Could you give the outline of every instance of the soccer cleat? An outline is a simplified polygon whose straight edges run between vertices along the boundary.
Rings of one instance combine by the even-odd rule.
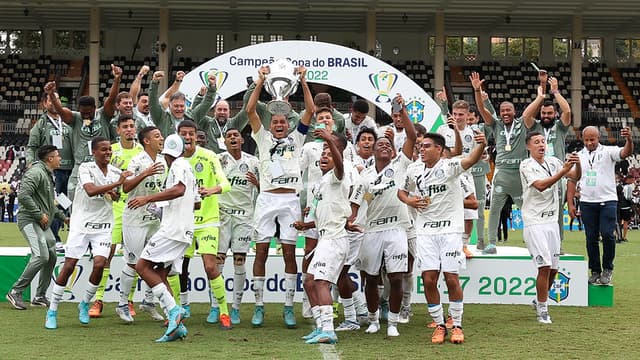
[[[369,334],[373,334],[378,332],[380,329],[380,325],[379,321],[374,321],[376,322],[371,322],[368,327],[365,331],[365,333]]]
[[[450,338],[451,343],[458,344],[462,344],[464,341],[464,335],[461,327],[456,326],[452,328]]]
[[[303,340],[307,340],[311,339],[315,337],[322,332],[320,328],[315,328],[313,331],[306,335],[301,337]]]
[[[463,251],[465,255],[466,259],[470,259],[473,258],[474,255],[473,254],[467,247],[468,246],[463,246]]]
[[[44,307],[48,308],[50,305],[50,303],[46,297],[42,296],[36,296],[31,302],[31,306],[37,306]]]
[[[333,302],[333,318],[336,319],[339,317],[340,307],[340,306],[339,302]],[[310,316],[313,317],[313,316],[314,315]]]
[[[118,305],[115,310],[117,315],[121,318],[120,319],[127,323],[132,323],[134,320],[130,313],[128,304],[124,304],[126,305]]]
[[[213,324],[217,324],[219,321],[220,314],[220,310],[219,307],[211,307],[210,310],[209,314],[206,320],[207,323]]]
[[[539,323],[546,324],[552,324],[552,321],[548,313],[548,312],[545,311],[537,315],[537,320]]]
[[[353,331],[361,329],[360,328],[360,324],[357,322],[349,321],[345,321],[340,324],[335,329],[336,332],[343,331]]]
[[[128,306],[131,317],[135,317],[137,314],[135,310],[135,307],[133,302],[132,301],[128,301]]]
[[[438,325],[437,325],[432,335],[431,343],[435,344],[443,344],[447,333],[447,331],[446,327],[442,324]]]
[[[254,314],[251,321],[253,326],[256,327],[260,327],[263,325],[264,319],[264,306],[260,305],[261,306],[255,306],[254,313]]]
[[[170,334],[166,334],[164,335],[160,338],[154,341],[158,343],[168,342],[180,339],[185,339],[188,333],[187,328],[183,325],[185,324],[180,323],[176,330]]]
[[[169,311],[168,318],[167,331],[166,329],[165,335],[169,335],[175,331],[183,319],[184,315],[184,309],[177,305]]]
[[[189,304],[185,304],[187,305],[183,305],[182,308],[184,312],[183,315],[183,319],[186,319],[191,317],[190,306]]]
[[[534,310],[537,310],[537,299],[534,298],[532,301],[531,305]]]
[[[601,274],[598,272],[592,272],[591,276],[589,277],[588,282],[590,284],[599,285],[600,283]]]
[[[412,312],[411,306],[403,306],[399,314],[398,323],[405,324],[409,323]]]
[[[283,316],[284,322],[286,327],[290,329],[296,328],[297,326],[296,320],[293,308],[293,306],[284,306],[283,312]]]
[[[449,316],[446,321],[445,325],[447,329],[449,329],[453,328],[453,321],[451,316]],[[427,325],[428,328],[436,328],[437,326],[438,325],[434,322],[432,322]]]
[[[497,249],[495,245],[496,244],[489,244],[483,249],[482,254],[497,254]]]
[[[381,299],[379,307],[380,313],[380,320],[382,321],[386,321],[388,320],[389,306],[388,300],[384,299]]]
[[[101,315],[103,307],[103,301],[101,300],[96,300],[91,307],[89,311],[89,316],[92,318],[99,318]]]
[[[362,313],[364,314],[357,314],[356,316],[358,323],[362,326],[367,325],[369,322],[367,313]]]
[[[220,326],[221,330],[231,330],[232,328],[231,320],[228,314],[222,314],[219,319],[220,321]]]
[[[479,240],[477,240],[476,249],[480,251],[483,250],[484,250],[485,246],[484,244],[484,240],[477,239]]]
[[[45,328],[48,329],[57,329],[57,311],[53,310],[48,310],[46,314],[45,324]]]
[[[240,318],[240,314],[239,309],[234,308],[232,307],[230,311],[230,313],[231,323],[234,325],[239,325],[241,321]]]
[[[26,305],[22,299],[22,294],[17,293],[12,290],[7,293],[6,298],[16,310],[26,310]]]
[[[397,337],[401,335],[399,333],[396,326],[391,326],[390,324],[387,329],[387,336],[390,337]]]
[[[79,310],[78,316],[80,323],[84,324],[88,324],[90,319],[89,310],[89,303],[85,302],[86,301],[81,301],[78,305],[78,312]]]
[[[323,332],[323,331],[319,333],[314,337],[305,341],[306,344],[316,344],[320,343],[329,344],[335,344],[337,341],[337,335],[333,332]]]
[[[601,285],[608,285],[611,283],[612,275],[612,270],[608,269],[604,269],[601,275],[599,280]]]
[[[159,321],[163,321],[164,317],[156,310],[156,307],[154,303],[147,303],[147,302],[143,300],[139,307],[140,310],[147,313],[155,320]]]

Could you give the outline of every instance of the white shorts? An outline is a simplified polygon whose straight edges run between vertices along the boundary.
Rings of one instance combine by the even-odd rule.
[[[185,251],[191,244],[189,243],[165,238],[163,234],[157,231],[149,240],[140,257],[153,263],[163,264],[165,268],[171,267],[171,273],[180,274],[182,270],[182,263]]]
[[[278,241],[287,244],[295,244],[297,239],[297,230],[293,227],[293,223],[299,219],[301,214],[301,210],[299,200],[297,195],[293,193],[276,194],[265,192],[261,192],[257,197],[254,215],[254,222],[256,226],[256,243],[266,243],[270,242],[276,231],[276,220],[280,226],[280,235]]]
[[[80,259],[87,253],[89,245],[91,245],[91,251],[94,257],[100,256],[108,258],[110,251],[112,234],[111,232],[91,233],[82,233],[74,231],[70,231],[65,248],[65,258]]]
[[[326,238],[319,241],[315,249],[314,255],[307,272],[314,276],[314,280],[324,280],[336,284],[339,276],[345,263],[349,249],[349,237],[343,237],[336,239],[328,239]]]
[[[158,230],[159,226],[143,227],[127,226],[123,226],[123,253],[124,259],[127,264],[136,264],[142,252],[148,241]]]
[[[457,274],[464,262],[465,258],[463,251],[462,233],[445,233],[447,234],[426,235],[418,234],[416,244],[417,248],[416,267],[420,273],[427,271],[441,271],[443,272]]]
[[[255,232],[252,219],[243,219],[221,213],[219,233],[218,252],[220,254],[227,254],[228,250],[231,249],[232,253],[247,253],[249,250],[251,241]]]
[[[525,225],[523,232],[523,236],[533,260],[534,264],[538,267],[550,266],[553,269],[558,269],[560,248],[560,237],[558,223],[547,223],[545,224],[541,224]]]
[[[386,273],[396,273],[407,272],[408,266],[408,243],[405,229],[399,228],[384,230],[375,232],[365,233],[362,245],[360,251],[361,270],[372,276],[378,275],[384,259]]]
[[[354,266],[359,268],[360,266],[359,256],[360,250],[364,237],[364,233],[358,232],[354,232],[348,231],[349,247],[347,258],[345,261],[345,265]]]
[[[476,209],[464,209],[464,220],[477,220],[478,218],[478,210]]]

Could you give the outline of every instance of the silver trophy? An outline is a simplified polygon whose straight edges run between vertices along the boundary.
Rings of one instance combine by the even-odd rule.
[[[296,92],[299,79],[299,74],[296,74],[296,68],[292,63],[285,59],[279,59],[269,65],[270,71],[265,80],[265,89],[274,99],[267,104],[267,110],[274,115],[286,115],[291,112],[292,108],[290,104],[285,99],[290,95]]]

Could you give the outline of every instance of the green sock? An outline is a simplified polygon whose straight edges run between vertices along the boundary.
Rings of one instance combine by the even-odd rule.
[[[102,301],[104,296],[106,284],[108,280],[110,272],[110,268],[108,268],[104,267],[102,277],[95,295],[96,301]]]
[[[171,288],[176,304],[181,304],[180,299],[180,282],[179,275],[175,274],[177,275],[172,275],[167,278],[168,282]]]
[[[134,279],[131,288],[131,290],[128,297],[128,301],[133,302],[134,294],[135,296],[135,291],[137,287],[139,277],[137,273],[135,273]]]
[[[224,280],[221,274],[218,277],[210,281],[210,286],[212,290],[213,295],[216,299],[220,308],[220,315],[228,315],[229,313],[226,298],[226,292],[224,286]]]

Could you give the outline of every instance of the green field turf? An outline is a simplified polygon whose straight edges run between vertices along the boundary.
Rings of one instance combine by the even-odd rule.
[[[48,331],[43,328],[45,309],[32,307],[26,311],[16,311],[7,303],[0,303],[2,330],[0,334],[0,359],[58,359],[67,358],[90,359],[213,359],[320,359],[324,358],[357,359],[421,359],[441,357],[466,359],[640,359],[640,351],[636,342],[639,337],[640,282],[637,263],[640,259],[640,238],[637,231],[631,231],[628,238],[631,242],[618,245],[613,283],[615,287],[614,307],[551,307],[552,325],[541,325],[536,322],[534,310],[530,306],[516,305],[465,305],[464,324],[466,342],[462,345],[430,345],[431,330],[424,326],[428,322],[425,305],[413,305],[414,316],[409,325],[399,325],[400,338],[386,339],[386,323],[378,334],[366,335],[363,331],[339,334],[339,343],[334,347],[304,344],[299,338],[311,330],[311,323],[298,316],[299,329],[287,330],[282,323],[281,304],[268,304],[264,328],[253,329],[249,323],[253,306],[249,304],[242,306],[242,324],[229,331],[221,331],[218,327],[204,322],[209,308],[204,304],[193,304],[192,317],[185,322],[190,332],[186,340],[165,344],[156,344],[152,341],[163,333],[163,327],[140,313],[133,325],[122,325],[114,311],[115,304],[106,304],[102,319],[93,319],[88,326],[79,325],[75,303],[63,303],[59,309],[58,330]],[[25,246],[22,238],[14,225],[0,224],[0,246]],[[583,233],[567,232],[564,248],[567,253],[585,254]],[[509,246],[523,246],[521,232],[510,232]]]

